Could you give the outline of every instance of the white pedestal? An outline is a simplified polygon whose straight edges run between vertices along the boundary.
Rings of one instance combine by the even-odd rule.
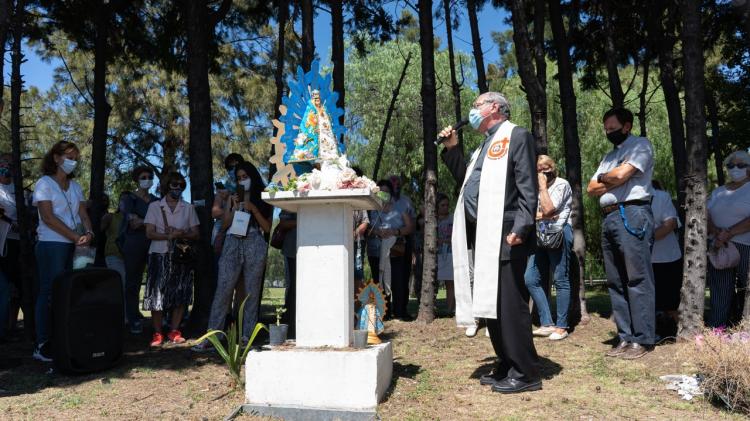
[[[282,350],[265,350],[249,353],[246,363],[246,397],[248,406],[258,411],[264,408],[277,409],[272,415],[270,411],[264,411],[268,415],[284,416],[284,411],[303,408],[315,411],[328,410],[362,413],[372,413],[389,387],[392,374],[392,348],[389,342],[359,350],[344,350],[289,348]]]
[[[353,210],[378,209],[381,202],[368,190],[339,190],[335,191],[313,191],[303,194],[292,192],[263,193],[263,199],[274,206],[297,213],[296,302],[296,347],[265,348],[259,352],[251,352],[246,359],[246,411],[288,419],[372,419],[378,402],[384,395],[389,386],[392,374],[392,348],[390,342],[360,350],[350,349],[353,324]]]
[[[287,192],[263,193],[263,199],[274,206],[297,213],[296,300],[296,344],[300,347],[347,347],[351,345],[353,324],[353,211],[361,209],[375,209],[380,207],[380,202],[369,190],[354,189],[331,191],[311,191],[307,193]]]

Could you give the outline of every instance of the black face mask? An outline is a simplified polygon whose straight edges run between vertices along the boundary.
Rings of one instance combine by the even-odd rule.
[[[621,129],[610,132],[609,131],[606,135],[607,139],[616,146],[617,146],[627,139],[628,135],[628,134],[622,132],[622,129]]]

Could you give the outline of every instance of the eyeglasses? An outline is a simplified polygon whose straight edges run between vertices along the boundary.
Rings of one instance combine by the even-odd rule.
[[[748,167],[748,164],[742,163],[733,164],[735,163],[728,163],[726,166],[727,169],[733,169],[735,168],[744,169]]]
[[[170,189],[178,189],[182,190],[186,187],[185,184],[180,183],[174,184],[176,183],[170,183],[169,185]]]

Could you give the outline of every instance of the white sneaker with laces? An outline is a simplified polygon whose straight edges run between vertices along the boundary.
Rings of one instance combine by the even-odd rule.
[[[567,336],[568,338],[568,332],[566,331],[561,332],[563,333],[557,333],[559,332],[555,331],[549,337],[550,340],[555,341],[561,340],[566,338]]]
[[[53,360],[49,352],[49,346],[47,342],[41,344],[37,344],[34,349],[32,357],[36,360],[43,362],[52,362]]]
[[[534,336],[547,337],[551,335],[551,334],[555,332],[555,327],[553,326],[542,326],[532,332]]]
[[[475,321],[475,324],[471,326],[470,326],[466,329],[465,334],[468,337],[475,337],[477,333],[478,329],[478,325]]]

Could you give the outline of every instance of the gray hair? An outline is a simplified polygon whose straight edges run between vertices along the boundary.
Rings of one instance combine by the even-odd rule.
[[[510,119],[511,115],[511,111],[510,106],[507,100],[501,93],[495,92],[490,92],[483,93],[482,97],[483,96],[487,102],[498,104],[500,113],[504,115],[506,119]]]

